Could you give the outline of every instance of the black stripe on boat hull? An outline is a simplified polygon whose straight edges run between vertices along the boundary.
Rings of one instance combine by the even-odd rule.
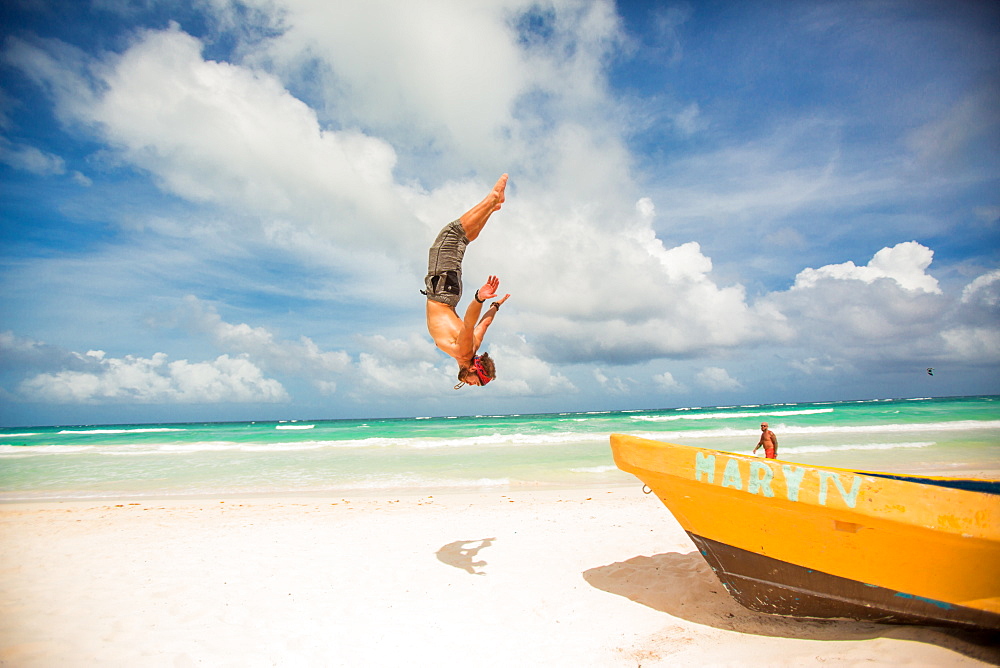
[[[943,487],[996,495],[1000,495],[1000,481],[972,479],[939,479],[874,472],[858,472],[863,475],[913,483]]]
[[[844,618],[866,621],[892,623],[950,625],[995,630],[1000,629],[1000,615],[976,609],[939,602],[817,571],[731,546],[687,532],[734,599],[748,609],[759,612],[791,616],[821,618]]]

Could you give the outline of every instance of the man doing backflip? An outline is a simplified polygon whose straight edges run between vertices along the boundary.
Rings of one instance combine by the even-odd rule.
[[[496,377],[494,363],[487,353],[476,355],[486,332],[503,303],[509,298],[509,294],[493,302],[480,319],[484,302],[496,297],[500,279],[491,275],[483,286],[478,289],[463,318],[459,318],[456,309],[462,295],[462,262],[467,245],[478,237],[491,215],[500,209],[504,201],[508,174],[503,174],[485,198],[459,218],[443,228],[429,250],[428,271],[425,278],[426,316],[428,330],[438,348],[456,360],[459,368],[457,390],[464,384],[485,385]]]

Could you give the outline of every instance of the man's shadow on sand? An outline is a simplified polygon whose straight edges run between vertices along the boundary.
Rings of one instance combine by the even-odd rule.
[[[699,552],[695,551],[687,554],[671,553],[635,557],[629,560],[587,570],[583,574],[584,579],[595,588],[624,597],[677,618],[720,629],[764,636],[833,641],[856,641],[882,637],[933,644],[984,662],[1000,664],[1000,633],[970,631],[940,627],[881,624],[843,620],[820,620],[791,618],[755,612],[744,608],[731,597]]]
[[[479,551],[491,545],[495,538],[489,538],[470,541],[457,541],[443,546],[436,553],[437,558],[443,563],[466,571],[471,574],[478,575],[486,575],[485,571],[476,571],[487,565],[486,561],[474,561]]]

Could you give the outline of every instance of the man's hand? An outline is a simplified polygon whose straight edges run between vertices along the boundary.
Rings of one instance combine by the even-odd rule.
[[[492,275],[488,277],[486,282],[478,291],[478,300],[483,301],[494,298],[500,282],[498,277]]]

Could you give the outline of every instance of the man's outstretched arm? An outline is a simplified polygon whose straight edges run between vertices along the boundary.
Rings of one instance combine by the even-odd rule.
[[[498,300],[491,305],[482,316],[476,327],[474,337],[477,350],[489,327],[493,322],[494,318],[500,307],[511,295],[507,294],[503,298]]]
[[[499,285],[499,279],[495,276],[490,276],[485,283],[477,292],[478,298],[474,298],[467,308],[463,322],[463,326],[458,341],[460,349],[470,354],[476,350],[476,341],[474,336],[479,318],[482,311],[483,302],[496,296],[496,291]]]

